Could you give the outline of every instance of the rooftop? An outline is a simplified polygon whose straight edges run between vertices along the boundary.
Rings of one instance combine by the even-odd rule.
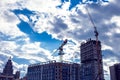
[[[28,66],[30,67],[42,65],[49,64],[59,63],[68,64],[77,64],[79,63],[75,63],[67,61],[57,62],[56,60],[52,60],[52,61],[43,62],[35,64],[32,64]]]

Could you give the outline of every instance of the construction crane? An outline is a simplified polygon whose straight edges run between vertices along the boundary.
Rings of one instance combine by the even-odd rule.
[[[58,49],[52,54],[52,55],[56,53],[58,51],[60,52],[58,53],[60,62],[64,61],[63,60],[63,56],[64,54],[63,50],[63,46],[66,45],[68,40],[66,39],[65,39]]]
[[[94,80],[103,80],[101,79],[101,75],[102,71],[101,73],[100,62],[101,64],[100,54],[98,48],[98,36],[99,34],[93,20],[91,15],[90,15],[89,11],[87,7],[85,7],[88,14],[90,20],[94,28],[94,31],[96,39],[96,49],[98,60],[97,59],[98,65],[98,72]]]

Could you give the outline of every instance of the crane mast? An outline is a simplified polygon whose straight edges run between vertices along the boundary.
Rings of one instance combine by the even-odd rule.
[[[62,58],[64,54],[63,50],[63,46],[66,45],[67,41],[67,40],[66,38],[58,49],[59,51],[58,55],[60,56],[60,61],[61,63],[63,59]]]
[[[87,8],[86,6],[86,10],[88,14],[90,20],[94,28],[94,31],[96,39],[96,49],[98,60],[97,59],[98,65],[98,73],[95,78],[94,80],[101,80],[101,74],[100,63],[101,63],[99,50],[98,49],[98,36],[99,34],[93,20],[90,14],[88,9]]]

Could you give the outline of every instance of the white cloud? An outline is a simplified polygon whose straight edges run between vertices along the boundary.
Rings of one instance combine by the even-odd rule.
[[[9,57],[11,56],[12,58],[15,53],[15,50],[20,46],[15,43],[16,42],[10,41],[1,41],[0,44],[0,50],[1,54],[6,56]]]
[[[1,4],[13,4],[18,0],[16,0],[12,1],[14,0],[9,0],[9,2],[6,0],[2,1],[1,0]]]
[[[103,44],[102,45],[102,50],[112,50],[114,49],[110,46]]]
[[[21,32],[17,26],[18,23],[20,22],[16,15],[9,11],[4,11],[0,13],[0,17],[1,19],[0,20],[1,24],[0,28],[0,32],[7,36],[9,36],[11,38],[15,38],[21,36],[27,36],[22,32]]]
[[[32,62],[37,61],[44,62],[48,60],[51,60],[52,56],[51,58],[51,54],[50,51],[47,50],[43,48],[41,48],[40,42],[37,42],[31,43],[27,41],[28,42],[20,46],[19,44],[19,47],[17,49],[18,51],[15,50],[14,53],[16,54],[13,54],[19,58],[22,58],[28,60],[32,60]]]
[[[30,43],[29,39],[27,38],[24,39],[28,39],[23,41],[25,43],[23,44],[18,43],[20,44],[16,43],[18,42],[12,41],[1,41],[0,44],[0,54],[1,56],[0,61],[4,62],[5,60],[3,60],[2,56],[3,58],[5,56],[5,58],[4,59],[9,59],[7,58],[6,57],[11,57],[9,56],[14,57],[27,60],[32,64],[36,62],[36,61],[39,62],[44,62],[52,59],[50,51],[47,50],[43,48],[41,48],[41,46],[40,42],[36,42]],[[16,65],[15,68],[18,69],[19,67],[17,63],[13,64]],[[28,64],[27,62],[26,65]]]
[[[116,28],[112,30],[114,31],[112,32],[120,33],[120,26],[119,19],[120,21],[120,16],[113,16],[110,21],[112,22],[110,23],[114,23],[116,26]]]
[[[26,53],[32,53],[36,54],[40,51],[39,46],[40,48],[40,43],[38,42],[34,42],[36,43],[31,43],[23,45],[21,49],[23,51]]]
[[[49,13],[55,10],[55,8],[59,3],[60,5],[60,1],[54,0],[48,0],[44,1],[40,0],[36,0],[34,1],[30,0],[28,1],[24,1],[24,3],[22,3],[22,7],[25,7],[30,10],[42,12],[48,12]]]
[[[108,3],[112,3],[116,4],[117,2],[117,0],[107,0],[110,2]]]
[[[18,15],[20,19],[21,19],[26,22],[30,22],[29,21],[28,17],[22,14],[21,14],[19,15]]]

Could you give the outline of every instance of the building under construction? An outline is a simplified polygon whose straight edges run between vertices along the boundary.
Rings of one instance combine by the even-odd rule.
[[[27,77],[28,80],[80,80],[80,64],[67,62],[60,62],[52,61],[48,61],[48,62],[36,64],[33,64],[28,66]]]
[[[28,80],[104,80],[103,66],[102,57],[101,47],[101,43],[98,39],[98,36],[99,34],[94,23],[90,14],[87,8],[86,6],[86,8],[87,12],[91,22],[93,24],[95,36],[96,40],[92,40],[90,39],[86,41],[87,42],[81,44],[80,48],[81,66],[80,64],[70,63],[64,63],[62,59],[62,58],[64,54],[63,50],[63,46],[66,45],[67,41],[67,39],[65,40],[64,41],[61,45],[56,51],[59,51],[59,54],[58,54],[60,57],[60,62],[52,61],[48,62],[44,64],[40,64],[30,65],[28,68],[28,75],[27,73]]]
[[[80,48],[81,54],[80,53],[81,59],[81,73],[80,71],[81,75],[80,73],[81,79],[82,80],[104,80],[103,67],[102,61],[101,46],[101,42],[99,41],[89,39],[87,42],[81,44]],[[96,44],[97,42],[97,46]]]

